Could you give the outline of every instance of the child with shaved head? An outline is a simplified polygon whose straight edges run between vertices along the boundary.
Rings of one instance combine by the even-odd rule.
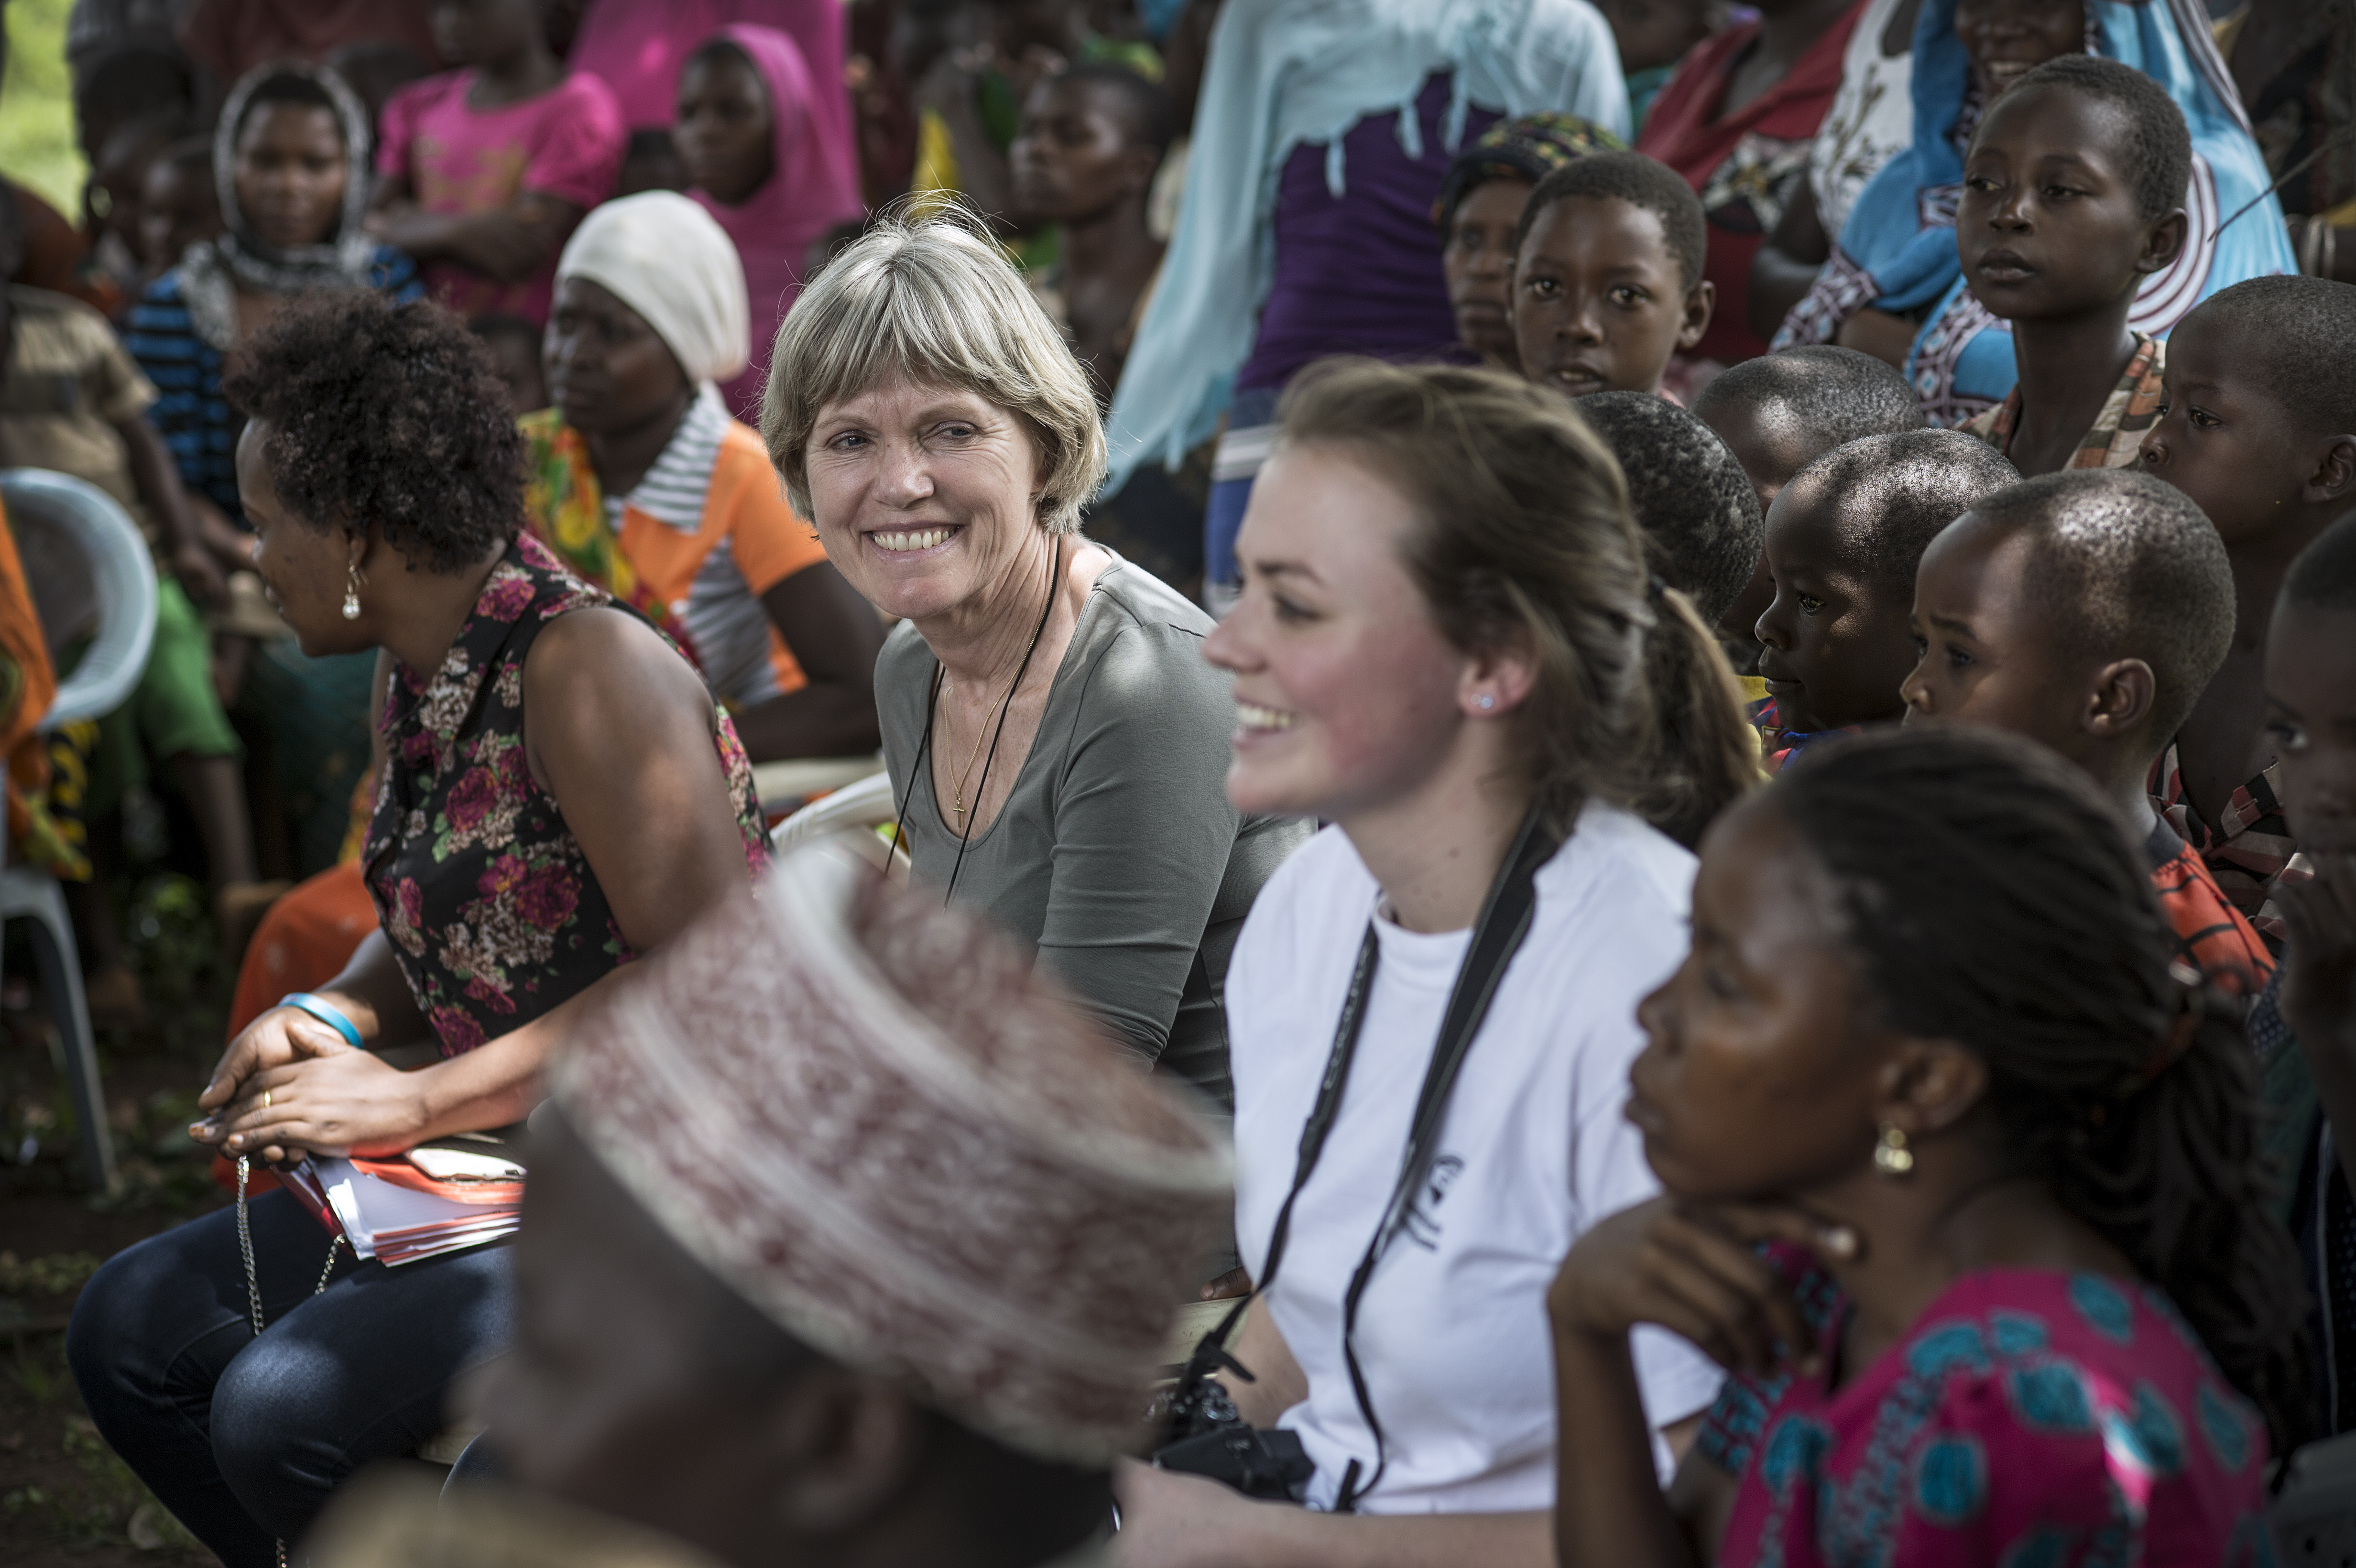
[[[1820,344],[1745,360],[1715,378],[1693,401],[1691,413],[1718,434],[1749,476],[1762,515],[1796,472],[1835,447],[1872,435],[1901,433],[1924,428],[1927,422],[1913,388],[1897,369],[1879,358],[1849,348]],[[1720,617],[1717,625],[1740,676],[1753,685],[1760,649],[1752,630],[1774,595],[1762,552],[1745,586]]]
[[[1695,415],[1651,393],[1615,391],[1593,394],[1579,400],[1578,412],[1613,452],[1626,480],[1633,518],[1646,541],[1646,562],[1663,581],[1688,595],[1707,623],[1717,624],[1747,585],[1762,550],[1762,511],[1744,470],[1726,443]]]
[[[1902,688],[1909,720],[1954,720],[2013,730],[2050,746],[2090,774],[2144,842],[2156,891],[2186,956],[2211,984],[2244,997],[2262,989],[2274,962],[2247,921],[2228,902],[2202,861],[2154,810],[2146,785],[2153,765],[2226,654],[2233,630],[2233,580],[2223,545],[2199,508],[2169,486],[2126,470],[2084,469],[2038,476],[1986,496],[1932,541],[1918,568],[1912,624],[1921,659]]]
[[[1760,717],[1772,771],[1793,752],[1829,734],[1903,718],[1906,707],[1899,688],[1916,662],[1910,623],[1915,568],[1927,546],[1941,530],[1987,496],[2019,479],[2012,465],[1984,443],[1960,432],[1925,430],[1849,442],[1805,466],[1779,494],[1766,518],[1764,552],[1775,595],[1755,626],[1772,711]]]
[[[2140,448],[2144,468],[2198,503],[2222,539],[2236,591],[2235,632],[2225,660],[2181,726],[2154,781],[2156,796],[2179,833],[2201,852],[2226,893],[2277,951],[2285,934],[2273,898],[2299,846],[2283,808],[2276,740],[2265,728],[2264,657],[2275,604],[2292,560],[2356,501],[2356,287],[2313,277],[2250,279],[2222,291],[2191,311],[2171,334],[2160,414]]]

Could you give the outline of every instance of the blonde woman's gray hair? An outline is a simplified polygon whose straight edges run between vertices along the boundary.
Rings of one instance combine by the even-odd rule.
[[[798,513],[812,517],[806,449],[823,410],[894,379],[970,392],[1022,418],[1040,452],[1036,520],[1048,533],[1076,533],[1080,508],[1101,484],[1107,470],[1106,443],[1091,382],[1063,336],[977,218],[958,206],[941,204],[917,216],[889,215],[828,262],[800,295],[776,334],[760,410],[759,431]]]

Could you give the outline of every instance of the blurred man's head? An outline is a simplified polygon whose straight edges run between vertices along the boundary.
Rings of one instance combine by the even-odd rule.
[[[820,851],[787,861],[762,892],[715,915],[637,974],[569,1040],[535,1146],[525,1227],[515,1249],[521,1312],[518,1344],[489,1394],[490,1440],[509,1476],[527,1488],[657,1529],[744,1568],[825,1560],[1028,1565],[1072,1550],[1108,1518],[1110,1459],[1135,1445],[1160,1344],[1225,1196],[1226,1155],[1196,1117],[1030,977],[1025,961],[968,918],[895,893]]]

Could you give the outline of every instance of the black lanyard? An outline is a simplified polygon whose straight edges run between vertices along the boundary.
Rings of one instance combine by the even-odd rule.
[[[1360,1487],[1361,1460],[1348,1461],[1333,1511],[1348,1512],[1381,1481],[1387,1461],[1384,1437],[1354,1345],[1355,1320],[1375,1270],[1410,1213],[1416,1195],[1430,1171],[1454,1083],[1507,967],[1527,933],[1535,912],[1535,875],[1562,843],[1533,810],[1521,827],[1489,891],[1450,996],[1414,1113],[1398,1175],[1366,1251],[1351,1278],[1344,1303],[1343,1351],[1357,1404],[1376,1445],[1372,1476]],[[1362,941],[1316,1099],[1302,1128],[1292,1185],[1278,1212],[1256,1296],[1268,1293],[1285,1253],[1294,1203],[1320,1159],[1347,1085],[1378,960],[1379,940],[1371,919]],[[1198,1379],[1223,1365],[1237,1366],[1223,1348],[1249,1297],[1237,1305],[1198,1348],[1187,1375]]]

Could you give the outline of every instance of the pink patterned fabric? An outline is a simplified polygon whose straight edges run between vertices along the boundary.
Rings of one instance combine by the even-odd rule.
[[[628,128],[668,127],[674,119],[677,75],[680,63],[704,40],[731,25],[746,25],[775,29],[792,38],[812,75],[814,111],[828,145],[842,148],[856,177],[852,117],[842,69],[846,53],[845,5],[840,0],[594,0],[585,12],[569,59],[574,69],[602,77],[616,96]]]
[[[524,668],[539,632],[563,613],[614,603],[609,594],[569,572],[535,538],[521,534],[489,576],[440,667],[429,676],[396,662],[379,721],[388,755],[360,857],[364,880],[393,954],[445,1057],[457,1056],[537,1019],[632,958],[594,869],[566,824],[561,803],[533,778],[525,756]],[[747,853],[748,877],[766,867],[767,844],[750,768],[726,712],[717,711],[712,739]]]
[[[1742,1477],[1719,1561],[1726,1568],[1873,1563],[1898,1568],[1986,1568],[1991,1564],[2254,1565],[2274,1561],[2264,1509],[2268,1440],[2258,1413],[2228,1385],[2177,1309],[2158,1289],[2084,1273],[2000,1268],[1966,1275],[1930,1306],[1905,1339],[1829,1394],[1821,1378],[1730,1379],[1698,1440],[1703,1454]],[[1804,1311],[1823,1321],[1826,1365],[1834,1365],[1847,1304],[1819,1273],[1798,1285]]]
[[[1045,987],[1009,943],[970,917],[895,891],[846,856],[819,848],[781,861],[753,900],[717,912],[643,966],[611,1004],[584,1021],[556,1067],[555,1093],[591,1149],[695,1258],[797,1337],[840,1361],[902,1376],[932,1403],[1032,1453],[1095,1464],[1135,1446],[1163,1336],[1230,1195],[1228,1155],[1199,1118]]]
[[[792,37],[775,28],[737,24],[719,30],[747,55],[766,86],[772,113],[774,162],[771,176],[742,205],[728,207],[699,188],[687,193],[708,210],[734,242],[745,274],[751,336],[746,370],[722,385],[723,399],[739,417],[755,420],[777,327],[793,304],[804,281],[806,255],[812,242],[836,225],[863,216],[854,149],[846,126],[840,131],[820,109],[814,74]]]

